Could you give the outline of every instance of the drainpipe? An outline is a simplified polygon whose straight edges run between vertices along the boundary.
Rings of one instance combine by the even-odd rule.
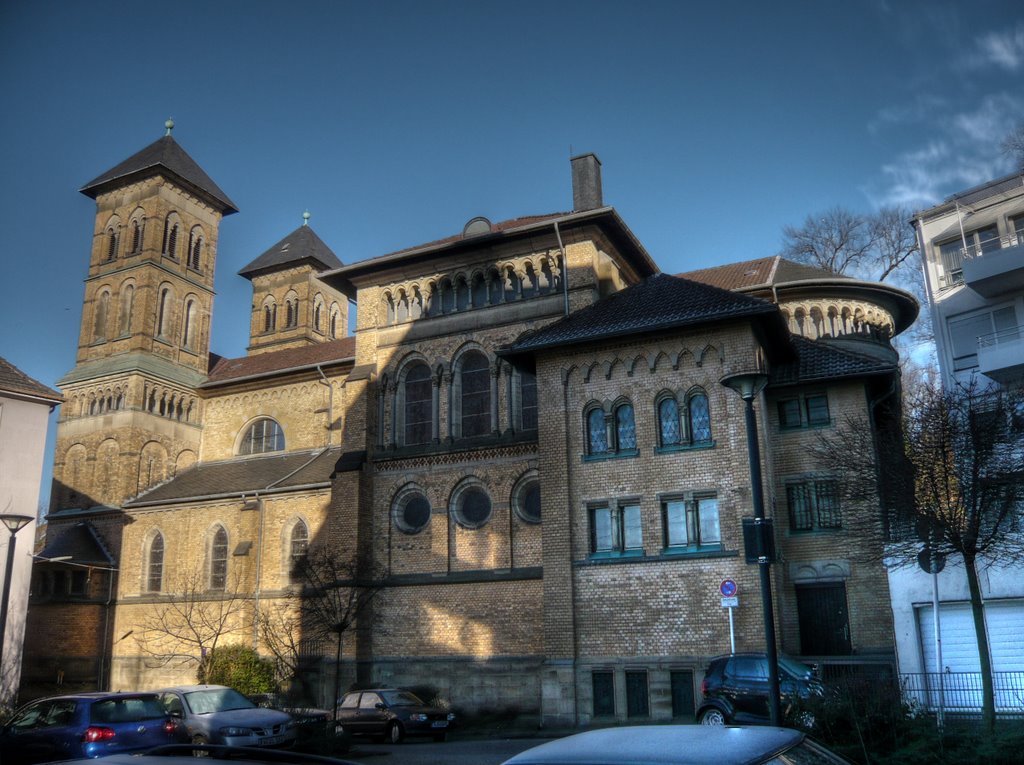
[[[253,598],[254,605],[253,622],[253,650],[257,652],[259,643],[259,607],[261,591],[261,582],[263,547],[264,525],[265,516],[264,511],[264,504],[256,491],[254,497],[259,515],[258,533],[256,550],[255,583]],[[243,505],[246,499],[243,494]]]
[[[333,390],[330,382],[324,374],[320,365],[316,365],[316,369],[322,379],[317,382],[326,386],[328,391],[328,401],[326,410],[328,417],[327,430],[327,445],[329,448],[332,444],[333,414]]]
[[[553,224],[562,260],[562,274],[564,298],[564,315],[568,316],[570,309],[569,302],[568,279],[568,264],[562,239],[560,233],[558,221],[556,219]]]

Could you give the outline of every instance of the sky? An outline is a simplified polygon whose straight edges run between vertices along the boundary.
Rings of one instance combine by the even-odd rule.
[[[570,155],[593,151],[602,161],[604,201],[615,207],[664,272],[672,273],[778,254],[783,228],[838,205],[862,213],[897,204],[914,211],[1013,169],[999,143],[1024,117],[1024,5],[1018,1],[871,0],[610,2],[315,0],[177,0],[171,4],[70,0],[0,0],[0,290],[0,355],[49,387],[73,366],[96,206],[77,189],[164,134],[164,120],[174,118],[174,138],[240,208],[220,228],[211,350],[225,356],[245,355],[252,287],[236,272],[297,227],[308,209],[311,226],[346,264],[455,234],[474,216],[499,220],[572,209]],[[53,417],[42,494],[47,498],[55,423]]]

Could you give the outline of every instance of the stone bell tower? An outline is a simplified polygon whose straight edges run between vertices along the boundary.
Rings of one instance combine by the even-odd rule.
[[[75,367],[58,382],[67,399],[58,428],[54,473],[53,509],[117,505],[194,462],[199,452],[202,407],[195,387],[205,379],[209,364],[210,322],[219,225],[223,216],[237,212],[235,205],[170,135],[174,124],[168,119],[164,136],[85,185],[80,192],[95,200],[97,206]]]

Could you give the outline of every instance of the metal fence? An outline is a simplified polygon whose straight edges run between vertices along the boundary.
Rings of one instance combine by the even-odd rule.
[[[918,708],[930,712],[936,712],[941,708],[944,712],[956,714],[980,714],[982,703],[982,673],[964,672],[944,672],[940,673],[910,673],[900,675],[904,701]],[[993,672],[993,682],[996,714],[1012,716],[1024,716],[1024,671]]]

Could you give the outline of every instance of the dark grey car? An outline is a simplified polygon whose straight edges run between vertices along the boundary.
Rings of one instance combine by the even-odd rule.
[[[224,686],[210,685],[191,685],[163,689],[158,692],[165,709],[171,717],[180,720],[184,731],[183,740],[196,743],[224,744],[236,747],[291,747],[296,740],[296,727],[292,716],[278,710],[260,708],[236,690]]]
[[[426,735],[443,742],[455,718],[454,714],[443,708],[428,705],[410,691],[399,689],[369,689],[360,691],[352,691],[344,696],[338,708],[338,721],[346,732],[359,735],[375,735],[393,743],[399,743],[407,735]]]

